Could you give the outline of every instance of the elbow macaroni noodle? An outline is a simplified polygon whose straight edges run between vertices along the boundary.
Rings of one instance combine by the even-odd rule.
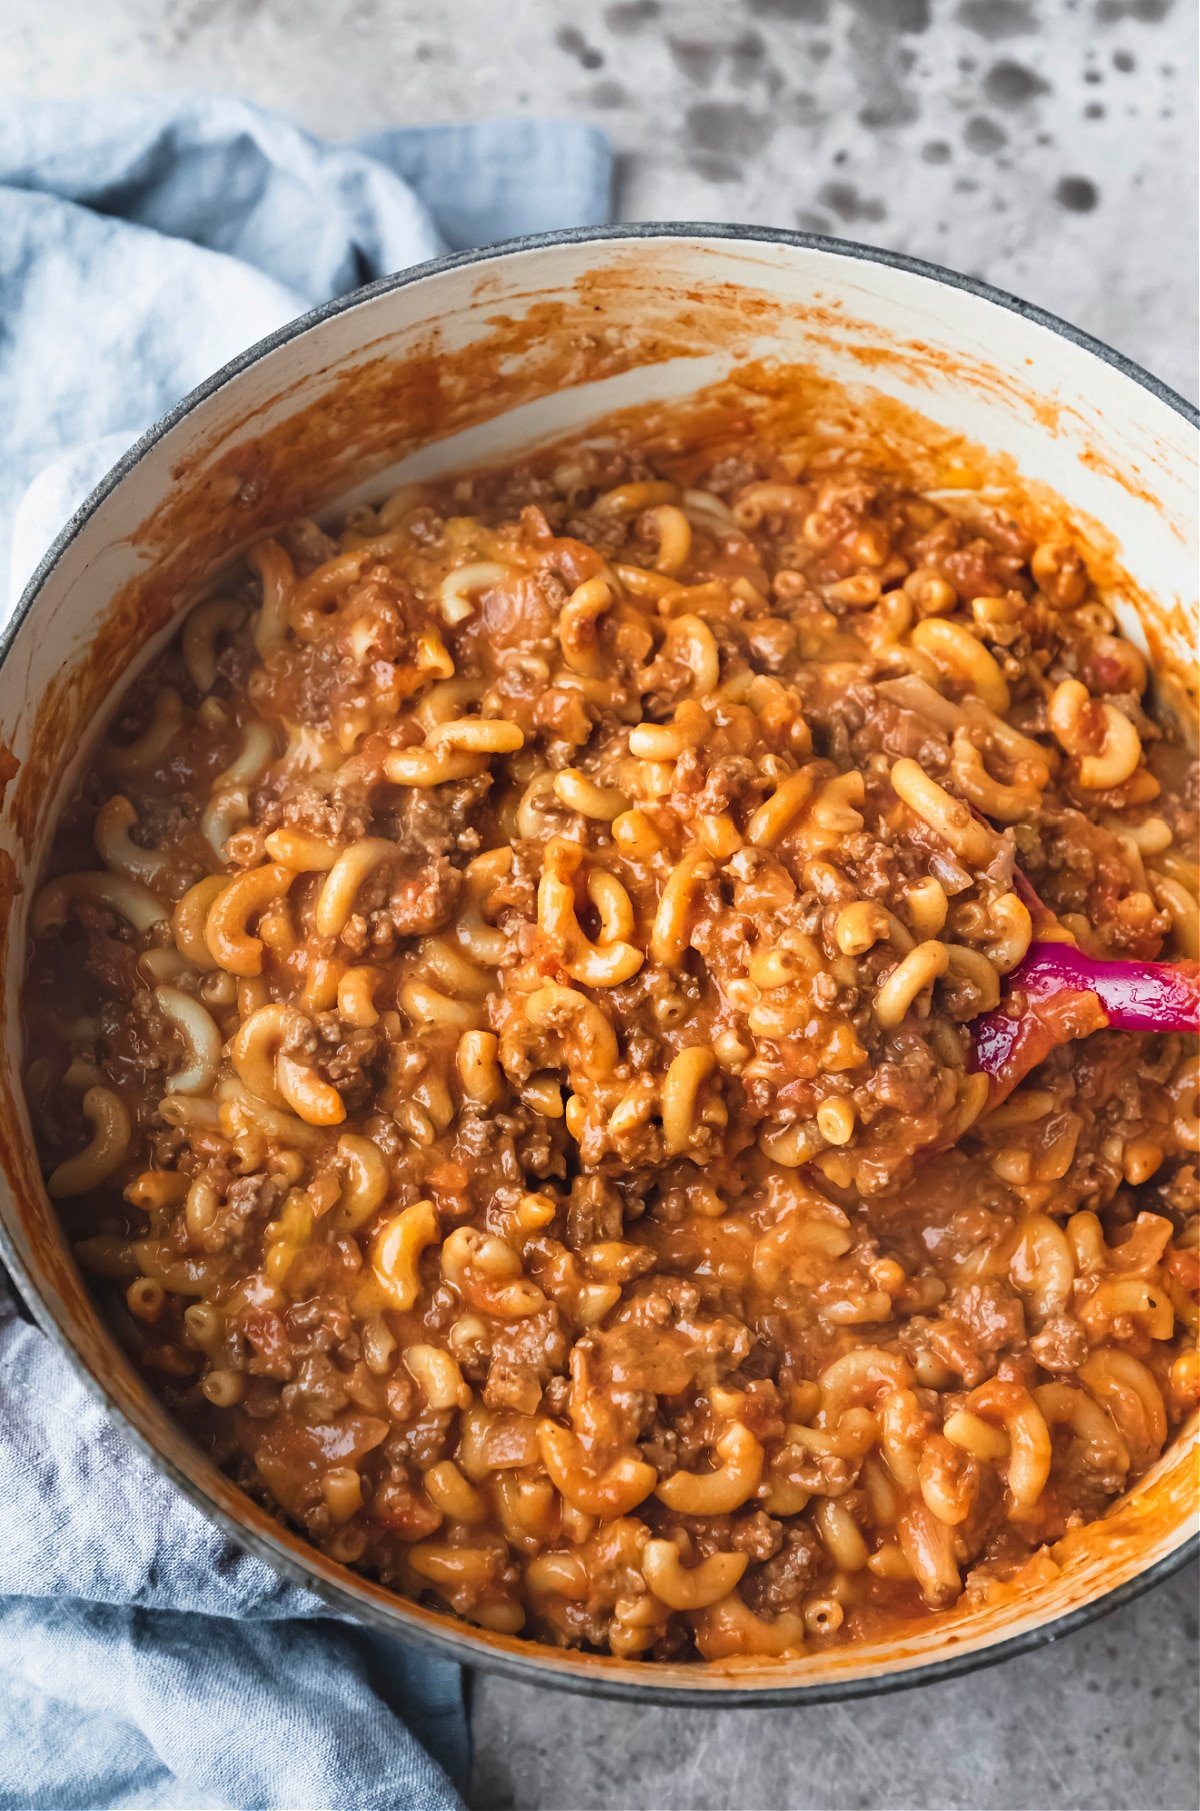
[[[585,446],[358,509],[335,537],[305,522],[254,548],[130,695],[68,820],[31,914],[28,1092],[53,1199],[145,1375],[224,1463],[335,1559],[494,1631],[647,1659],[787,1658],[988,1596],[1144,1472],[1196,1399],[1198,1058],[1177,1036],[1104,1033],[1056,1051],[998,1105],[970,1063],[971,1021],[996,1009],[1033,938],[1066,937],[1096,956],[1196,954],[1195,826],[1185,810],[1179,725],[1149,715],[1146,660],[1122,638],[1069,535],[921,492],[818,439],[777,444],[743,427],[718,446],[677,434],[656,469],[631,445]]]

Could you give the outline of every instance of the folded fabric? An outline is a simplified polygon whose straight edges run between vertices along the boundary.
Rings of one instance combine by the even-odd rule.
[[[216,366],[307,307],[448,248],[607,217],[611,160],[602,134],[570,123],[507,122],[378,132],[351,145],[327,145],[285,121],[231,98],[131,98],[58,103],[9,100],[0,111],[0,406],[7,452],[0,474],[0,581],[12,563],[8,600],[0,583],[0,622],[53,535],[126,445]],[[324,1604],[231,1543],[137,1451],[19,1306],[0,1273],[0,1774],[0,1809],[34,1807],[389,1807],[433,1811],[462,1804],[451,1781],[466,1771],[466,1728],[459,1670],[333,1618]]]
[[[18,591],[62,522],[126,444],[224,361],[307,308],[443,251],[561,226],[600,223],[609,216],[612,155],[602,132],[571,122],[506,121],[379,131],[350,144],[326,144],[289,122],[233,98],[137,96],[71,102],[10,100],[0,107],[0,416],[5,422],[6,457],[0,469],[0,578],[10,569],[10,533],[16,538],[12,586]],[[110,435],[105,466],[76,462],[71,481],[39,484],[35,512],[16,511],[25,489],[62,451]]]

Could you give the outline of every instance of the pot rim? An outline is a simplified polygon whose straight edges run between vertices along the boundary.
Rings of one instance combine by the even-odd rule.
[[[114,1417],[123,1434],[205,1514],[241,1546],[348,1618],[363,1622],[400,1641],[511,1678],[579,1693],[672,1706],[754,1707],[814,1705],[874,1696],[946,1681],[1044,1647],[1107,1615],[1174,1575],[1200,1552],[1200,1532],[1195,1532],[1156,1562],[1109,1590],[1034,1627],[979,1648],[864,1677],[795,1683],[741,1685],[697,1665],[694,1683],[656,1683],[654,1664],[643,1663],[637,1679],[612,1676],[600,1665],[585,1672],[561,1663],[557,1651],[542,1644],[500,1648],[449,1614],[432,1623],[402,1596],[361,1598],[354,1589],[324,1578],[278,1537],[237,1520],[129,1419],[112,1390],[94,1374],[47,1303],[0,1219],[0,1257],[42,1331],[57,1344],[81,1381]],[[1157,377],[1092,334],[996,286],[920,258],[834,237],[762,226],[695,222],[634,222],[533,234],[442,256],[388,275],[299,315],[234,357],[189,392],[130,446],[59,531],[27,582],[0,637],[1,667],[55,568],[89,520],[156,444],[201,405],[266,356],[333,318],[430,277],[520,254],[559,247],[662,238],[773,245],[840,256],[918,277],[973,295],[1065,340],[1109,365],[1200,431],[1200,411]]]
[[[11,643],[54,566],[93,514],[154,445],[204,402],[261,359],[328,320],[427,278],[518,254],[557,247],[659,238],[724,240],[736,243],[775,245],[845,257],[930,280],[992,304],[1077,346],[1121,373],[1200,432],[1200,409],[1131,358],[1056,314],[992,284],[922,258],[837,237],[764,226],[686,221],[620,223],[531,234],[443,255],[380,278],[300,314],[236,355],[186,394],[134,441],[61,528],[28,580],[0,637],[0,664],[7,655]]]

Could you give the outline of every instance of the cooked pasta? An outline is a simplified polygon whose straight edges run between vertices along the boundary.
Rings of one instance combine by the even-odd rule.
[[[1121,637],[1075,543],[968,497],[953,507],[829,440],[774,445],[748,426],[712,440],[662,436],[653,458],[616,439],[405,493],[329,532],[305,521],[252,550],[128,694],[67,815],[31,918],[28,1091],[53,1197],[126,1345],[152,1384],[230,1473],[335,1559],[495,1632],[643,1658],[789,1657],[983,1598],[1140,1476],[1197,1397],[1197,1065],[1179,1034],[1094,1029],[1000,1089],[972,1061],[972,1025],[1000,1006],[1036,934],[1112,958],[1167,959],[1195,950],[1195,790],[1179,720],[1155,715],[1145,659]]]

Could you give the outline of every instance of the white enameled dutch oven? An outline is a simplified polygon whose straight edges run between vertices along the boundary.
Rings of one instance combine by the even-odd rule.
[[[0,833],[4,1034],[0,1076],[0,1250],[37,1318],[152,1459],[235,1538],[345,1611],[396,1635],[540,1683],[664,1701],[773,1704],[861,1694],[935,1678],[1053,1640],[1179,1567],[1196,1541],[1195,1429],[1188,1431],[1107,1518],[1059,1547],[1060,1570],[1041,1587],[972,1613],[949,1612],[912,1636],[780,1664],[658,1665],[573,1654],[487,1633],[401,1599],[329,1561],[249,1502],[205,1460],[147,1391],[100,1322],[58,1229],[41,1181],[21,1089],[20,997],[28,905],[60,806],[104,713],[220,565],[272,525],[343,499],[381,496],[401,478],[502,458],[638,402],[687,397],[750,359],[803,364],[859,395],[880,394],[1005,459],[1102,533],[1153,648],[1187,663],[1195,645],[1196,415],[1162,385],[1082,334],[1006,296],[947,272],[858,246],[759,229],[637,226],[548,236],[436,262],[385,280],[295,322],[221,370],[132,449],[63,531],[32,580],[0,645],[0,740],[20,766],[6,789]]]

